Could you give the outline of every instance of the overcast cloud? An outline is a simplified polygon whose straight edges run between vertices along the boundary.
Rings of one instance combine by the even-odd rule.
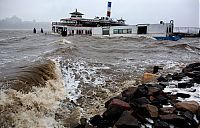
[[[112,10],[111,17],[115,18],[119,18],[123,17],[127,22],[128,24],[147,23],[157,23],[161,20],[167,22],[172,19],[175,21],[175,26],[192,26],[197,27],[200,25],[199,21],[200,21],[199,9],[200,5],[199,0],[110,0],[112,3]],[[107,8],[107,0],[0,0],[0,19],[1,19],[15,15],[25,20],[31,20],[35,19],[37,21],[59,21],[59,19],[71,16],[67,13],[74,11],[76,8],[81,12],[85,14],[84,17],[89,18],[93,18],[96,16],[105,16]]]

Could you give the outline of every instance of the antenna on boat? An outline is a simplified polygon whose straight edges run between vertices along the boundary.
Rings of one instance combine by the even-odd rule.
[[[108,2],[107,13],[107,17],[110,17],[111,15],[111,2]]]

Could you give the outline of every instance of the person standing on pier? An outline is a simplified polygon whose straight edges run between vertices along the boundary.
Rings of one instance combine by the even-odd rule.
[[[41,27],[41,33],[43,33],[43,29]]]
[[[34,27],[33,32],[34,33],[36,33],[36,29]]]

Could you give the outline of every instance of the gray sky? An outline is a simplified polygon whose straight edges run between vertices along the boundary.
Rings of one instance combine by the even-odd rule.
[[[196,27],[200,26],[200,16],[199,14],[200,0],[110,0],[112,3],[112,7],[111,18],[119,18],[123,17],[128,24],[147,23],[159,23],[160,20],[167,22],[172,19],[175,21],[175,26],[192,26]],[[93,18],[96,16],[106,16],[107,4],[108,0],[0,0],[0,19],[1,19],[15,15],[25,20],[31,20],[35,19],[37,21],[58,21],[62,18],[66,18],[70,16],[68,13],[73,11],[77,8],[81,12],[85,14],[84,17],[87,18]]]

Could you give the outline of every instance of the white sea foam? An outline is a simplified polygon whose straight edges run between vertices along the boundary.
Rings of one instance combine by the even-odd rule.
[[[189,88],[178,88],[178,83],[183,83],[187,82],[192,78],[186,77],[185,77],[180,81],[173,81],[169,82],[169,86],[167,86],[164,90],[164,92],[172,92],[172,94],[182,93],[187,94],[191,95],[190,96],[189,98],[182,98],[178,97],[178,100],[183,101],[193,101],[191,100],[197,101],[200,105],[200,84],[196,84],[196,82],[193,87]],[[194,92],[192,91],[197,90]]]
[[[74,60],[76,61],[69,60],[69,62],[63,64],[62,71],[64,77],[66,89],[68,96],[68,97],[70,100],[74,100],[78,99],[81,95],[81,91],[80,86],[85,86],[83,85],[91,86],[95,86],[100,85],[104,83],[105,83],[105,79],[98,74],[97,75],[97,70],[102,69],[109,69],[109,67],[92,67],[90,66],[85,62],[81,60]]]

